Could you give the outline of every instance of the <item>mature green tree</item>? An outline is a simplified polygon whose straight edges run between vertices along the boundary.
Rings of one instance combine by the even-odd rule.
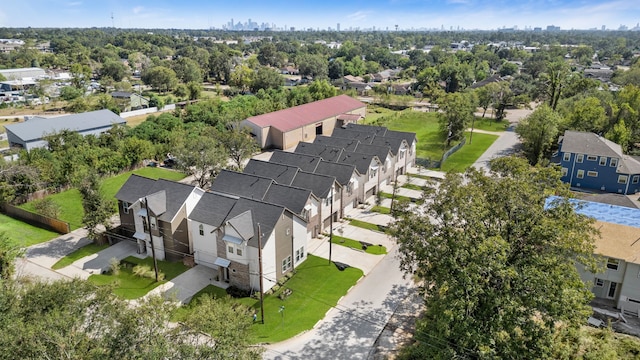
[[[186,57],[182,57],[172,63],[172,67],[175,72],[178,79],[183,83],[194,82],[202,83],[203,79],[202,70],[199,65],[196,61]]]
[[[185,84],[178,84],[174,90],[173,93],[178,99],[182,99],[186,97],[187,97],[188,92],[187,88]]]
[[[105,62],[100,70],[100,77],[109,77],[115,81],[120,82],[127,76],[128,70],[127,66],[120,61],[116,60],[112,60]]]
[[[328,61],[325,56],[321,55],[308,54],[304,54],[296,57],[296,63],[299,69],[300,75],[304,77],[307,76],[316,79],[316,78],[320,79],[328,77]],[[345,71],[346,74],[346,68]]]
[[[426,312],[416,327],[416,344],[404,351],[403,359],[550,359],[558,346],[556,341],[558,333],[581,326],[592,311],[588,304],[593,295],[577,274],[576,261],[595,269],[593,237],[596,232],[591,219],[576,213],[572,204],[567,200],[568,188],[560,182],[560,172],[555,168],[530,168],[524,159],[508,157],[492,160],[489,174],[471,168],[463,175],[449,173],[437,190],[427,195],[431,200],[423,213],[414,211],[402,212],[392,227],[392,233],[398,241],[401,267],[407,274],[418,280],[424,293]],[[554,194],[562,196],[547,205],[547,198]]]
[[[206,135],[199,135],[194,138],[190,138],[173,152],[177,162],[176,166],[186,173],[194,177],[199,187],[204,188],[208,187],[211,179],[215,177],[220,170],[226,166],[228,159],[228,155],[217,139],[212,136]]]
[[[98,235],[100,231],[100,226],[104,226],[108,230],[110,227],[109,219],[113,212],[113,208],[112,199],[106,199],[100,191],[100,180],[98,176],[94,171],[90,171],[80,182],[77,186],[82,198],[82,203],[84,214],[82,219],[83,225],[88,231],[88,238],[98,242],[99,238]]]
[[[271,42],[267,42],[259,48],[258,52],[257,59],[261,65],[265,66],[269,66],[278,67],[282,65],[282,57],[278,52],[275,45]]]
[[[255,93],[261,89],[279,88],[279,87],[284,85],[285,79],[280,73],[280,72],[272,68],[261,66],[254,74],[250,87],[251,92]]]
[[[567,82],[570,74],[568,65],[563,60],[552,62],[547,64],[545,72],[540,75],[544,88],[544,93],[550,107],[555,111]]]
[[[84,65],[79,63],[73,63],[70,70],[72,77],[72,82],[73,86],[79,89],[84,89],[84,87],[89,81],[91,77],[91,69],[88,65]]]
[[[260,149],[256,141],[251,137],[249,128],[245,127],[240,127],[238,123],[237,125],[226,131],[218,131],[214,134],[216,138],[239,170],[242,171],[245,160],[249,159],[254,154],[260,150]]]
[[[24,249],[19,246],[16,241],[10,238],[9,235],[4,232],[0,232],[0,289],[3,281],[11,279],[15,273],[15,260],[22,256],[24,253]],[[0,304],[0,309],[3,307]]]
[[[199,99],[202,92],[202,86],[200,82],[192,82],[194,81],[187,83],[187,87],[188,95],[189,100],[195,100]]]
[[[631,138],[632,136],[631,131],[626,125],[624,119],[620,119],[605,135],[606,138],[618,144],[622,147],[623,151],[627,150],[631,142]]]
[[[608,119],[600,100],[595,97],[588,97],[583,99],[580,99],[574,103],[573,107],[565,116],[567,123],[567,128],[573,130],[585,131],[597,133],[602,133],[608,125]]]
[[[535,111],[519,122],[515,130],[522,141],[524,150],[527,157],[533,166],[547,156],[552,146],[557,139],[558,135],[558,129],[562,119],[559,114],[553,111],[550,106],[545,104],[538,106]]]
[[[165,92],[174,89],[178,82],[178,79],[174,70],[163,66],[155,66],[145,71],[142,76],[142,81],[146,84],[151,86],[155,89]]]
[[[518,65],[515,64],[511,62],[506,62],[500,67],[499,74],[502,76],[513,75],[517,74],[519,70]]]
[[[309,92],[314,101],[320,100],[332,97],[337,95],[337,89],[326,80],[314,80],[309,86]]]
[[[82,89],[79,89],[75,87],[69,86],[65,86],[60,89],[60,96],[63,100],[68,101],[73,100],[82,96],[84,92]]]
[[[254,75],[254,70],[248,66],[243,64],[236,67],[232,73],[229,81],[230,85],[237,87],[243,93],[247,91],[250,87],[253,81]]]
[[[463,93],[448,93],[438,99],[438,105],[442,112],[438,114],[441,131],[446,135],[447,146],[450,146],[451,140],[460,140],[464,137],[464,132],[473,119],[474,115],[475,106],[469,94]]]

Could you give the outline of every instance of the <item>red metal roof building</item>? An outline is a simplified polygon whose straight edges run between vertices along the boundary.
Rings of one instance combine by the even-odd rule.
[[[336,125],[341,126],[343,122],[352,122],[366,115],[366,104],[361,102],[346,95],[341,95],[274,112],[248,118],[242,122],[242,126],[248,126],[262,148],[270,148],[287,149],[295,147],[301,141],[312,142],[317,135],[331,135]]]

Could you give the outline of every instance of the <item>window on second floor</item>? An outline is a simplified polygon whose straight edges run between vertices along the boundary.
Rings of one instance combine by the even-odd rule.
[[[616,158],[612,158],[610,162],[610,166],[613,167],[617,167],[618,159]]]
[[[199,235],[202,236],[204,235],[204,228],[202,224],[200,224],[199,227]]]
[[[289,256],[288,257],[282,260],[282,273],[286,272],[287,270],[291,268],[292,264],[292,258],[293,257]]]
[[[576,176],[579,179],[583,179],[584,177],[584,170],[578,170]]]
[[[608,258],[606,266],[608,269],[615,270],[617,271],[619,267],[619,260],[614,258]]]
[[[595,286],[600,287],[602,287],[604,284],[604,280],[599,278],[595,278],[594,282]]]
[[[127,202],[123,201],[122,203],[123,213],[125,214],[129,214],[129,209],[130,211],[129,207],[131,205]]]
[[[618,178],[618,183],[621,184],[626,184],[628,180],[628,176],[626,175],[619,175]]]
[[[228,247],[228,252],[232,254],[234,253],[234,248],[233,246],[229,244]]]
[[[236,249],[236,253],[238,256],[242,256],[243,254],[243,253],[242,249],[238,248]]]
[[[570,161],[571,155],[571,153],[567,153],[569,152],[565,153],[564,153],[563,157],[563,161]]]
[[[608,157],[601,156],[600,158],[599,165],[602,166],[606,166]]]
[[[564,167],[562,167],[561,172],[561,173],[563,177],[567,175],[568,173],[568,168]]]
[[[638,184],[638,183],[640,180],[640,176],[638,175],[634,175],[632,178],[632,184]]]
[[[595,161],[599,158],[597,156],[593,155],[588,155],[587,158],[588,161]]]
[[[596,171],[588,171],[587,174],[587,176],[592,177],[598,177],[598,172]]]
[[[576,162],[578,163],[582,163],[584,158],[584,154],[577,154],[576,157]]]

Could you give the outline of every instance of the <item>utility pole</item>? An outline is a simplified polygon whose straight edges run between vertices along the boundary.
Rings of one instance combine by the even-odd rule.
[[[155,248],[151,229],[151,225],[149,212],[148,201],[146,196],[144,199],[144,201],[146,212],[146,216],[147,224],[149,231],[151,245],[153,261],[154,261],[155,281],[158,282],[158,273],[159,275],[158,269],[157,260],[155,252]]]
[[[334,192],[334,184],[330,190],[331,191],[330,204],[330,224],[329,245],[329,264],[331,264],[332,260],[332,246],[333,226],[333,212]]]
[[[264,301],[263,280],[262,255],[262,251],[261,228],[259,222],[257,225],[258,235],[258,249],[259,271],[259,278],[260,296],[261,324],[264,324],[264,306],[263,299]]]

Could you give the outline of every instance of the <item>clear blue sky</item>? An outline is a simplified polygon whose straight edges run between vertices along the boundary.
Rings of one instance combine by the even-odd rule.
[[[640,3],[636,0],[365,0],[291,0],[287,1],[253,0],[53,0],[3,0],[0,6],[0,27],[106,27],[114,25],[120,28],[185,28],[194,29],[219,28],[231,20],[245,22],[249,19],[258,23],[275,23],[278,27],[315,28],[335,28],[337,23],[341,23],[341,29],[358,28],[394,29],[396,24],[402,29],[421,28],[441,28],[492,29],[516,26],[520,29],[531,27],[559,26],[563,29],[588,29],[605,25],[609,29],[617,29],[622,23],[632,29],[640,20]]]

